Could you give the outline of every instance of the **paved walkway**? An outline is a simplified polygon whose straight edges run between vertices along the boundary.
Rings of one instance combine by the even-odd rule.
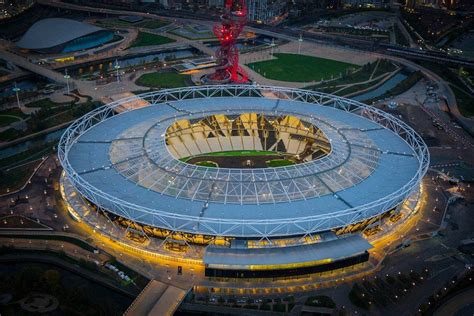
[[[151,280],[148,284],[125,312],[124,316],[146,315],[153,316],[172,316],[190,289],[182,289],[175,286],[166,284],[157,280]]]

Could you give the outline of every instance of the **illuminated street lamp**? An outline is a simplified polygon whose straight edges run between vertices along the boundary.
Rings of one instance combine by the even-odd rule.
[[[302,34],[300,34],[298,41],[298,54],[300,54],[301,49],[301,45],[303,41]]]
[[[272,38],[272,41],[270,45],[271,47],[271,56],[273,56],[274,52],[274,48],[276,45],[274,41],[274,38]]]
[[[65,71],[64,79],[66,79],[67,87],[67,94],[70,94],[70,88],[69,84],[70,74],[69,76],[66,68]]]
[[[119,73],[120,65],[118,64],[118,60],[116,59],[115,63],[114,68],[116,71],[117,83],[121,82],[120,81],[119,77]]]
[[[18,87],[16,81],[14,84],[14,88],[12,90],[14,93],[15,91],[17,102],[18,107],[20,108],[19,92],[21,89]]]

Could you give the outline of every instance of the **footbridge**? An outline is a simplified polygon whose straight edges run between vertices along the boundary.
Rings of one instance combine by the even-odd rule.
[[[39,65],[33,63],[28,60],[24,57],[2,50],[0,53],[0,58],[6,60],[19,67],[39,75],[57,83],[66,84],[67,82],[62,73],[55,71]],[[74,80],[69,79],[71,83]]]

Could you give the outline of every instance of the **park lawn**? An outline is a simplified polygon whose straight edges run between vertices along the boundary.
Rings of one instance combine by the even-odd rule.
[[[266,162],[267,166],[270,167],[274,168],[276,167],[280,167],[293,165],[295,164],[292,160],[286,159],[274,159]]]
[[[137,47],[150,46],[166,44],[170,43],[175,42],[175,40],[170,38],[150,33],[146,32],[139,32],[137,37],[133,43],[127,48]]]
[[[356,69],[360,67],[353,64],[322,58],[295,54],[277,53],[273,56],[277,58],[275,59],[247,64],[250,68],[267,78],[275,80],[293,82],[306,82],[328,80],[332,77],[338,77],[341,73],[344,74],[350,68]]]
[[[174,88],[186,86],[188,85],[187,81],[191,79],[189,75],[184,75],[173,72],[157,72],[155,73],[151,73],[142,75],[136,80],[135,84],[142,86],[153,88]]]
[[[4,115],[0,115],[0,127],[4,127],[10,125],[10,124],[21,120],[21,118],[17,116]]]

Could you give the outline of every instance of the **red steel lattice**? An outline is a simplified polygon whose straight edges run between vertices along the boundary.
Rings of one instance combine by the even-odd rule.
[[[221,46],[216,52],[217,65],[215,72],[211,74],[210,79],[215,82],[226,82],[230,81],[236,83],[248,82],[248,76],[244,70],[239,65],[239,53],[236,45],[236,41],[239,35],[242,31],[247,21],[247,9],[245,0],[225,0],[225,4],[224,13],[221,17],[221,24],[215,25],[213,28],[213,32],[219,40]]]

